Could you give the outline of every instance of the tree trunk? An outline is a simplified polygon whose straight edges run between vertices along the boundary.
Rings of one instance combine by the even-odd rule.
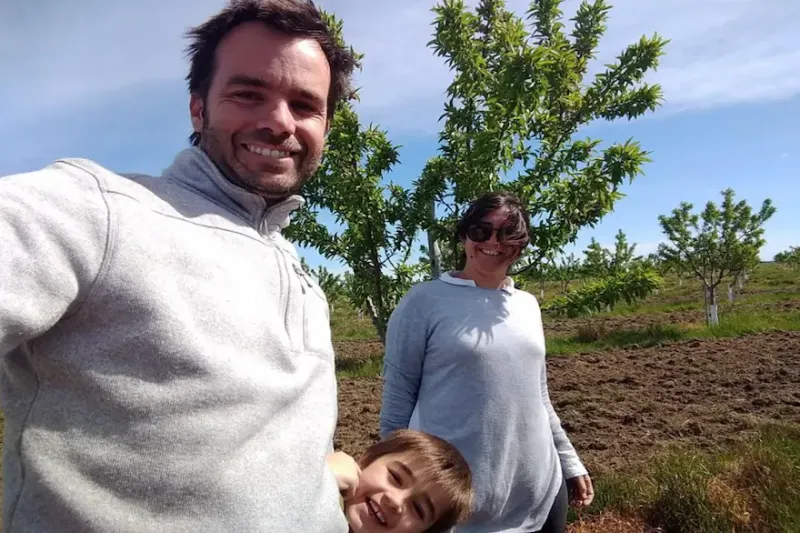
[[[441,261],[441,252],[438,241],[433,236],[432,231],[428,231],[428,247],[431,264],[431,275],[432,279],[438,279],[441,275],[442,270]],[[433,224],[436,219],[435,211],[436,205],[435,199],[432,198],[430,208],[431,223]]]
[[[544,280],[541,280],[540,283],[540,298],[542,301],[545,297],[545,284]]]
[[[733,284],[732,284],[728,286],[728,299],[730,303],[733,303],[734,301],[734,288]]]
[[[715,290],[713,287],[706,287],[706,300],[707,320],[707,324],[711,326],[715,326],[719,325],[718,312]]]
[[[369,306],[372,317],[372,321],[375,328],[378,334],[381,343],[385,346],[386,334],[386,321],[382,316],[382,312],[377,309],[371,297],[367,297],[367,302]]]
[[[737,275],[736,279],[736,283],[739,290],[743,290],[745,280],[747,275],[745,271],[743,271]]]

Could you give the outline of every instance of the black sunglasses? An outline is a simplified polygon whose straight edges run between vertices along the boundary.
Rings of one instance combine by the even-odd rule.
[[[517,241],[526,240],[524,235],[520,235],[516,228],[509,228],[505,226],[495,229],[491,223],[482,221],[469,226],[466,231],[466,236],[474,242],[480,243],[488,241],[491,237],[493,233],[496,233],[497,240],[501,243],[505,243],[511,241]]]

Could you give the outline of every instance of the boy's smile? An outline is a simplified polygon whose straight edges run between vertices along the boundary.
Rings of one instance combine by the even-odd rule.
[[[390,454],[379,458],[361,471],[358,488],[354,496],[345,500],[345,513],[352,533],[370,533],[377,532],[388,533],[421,533],[434,524],[438,517],[437,511],[446,508],[446,497],[440,487],[428,483],[419,476],[414,474],[414,462],[406,460],[403,454]]]

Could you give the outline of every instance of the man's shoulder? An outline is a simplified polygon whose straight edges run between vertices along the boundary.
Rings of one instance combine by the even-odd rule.
[[[40,183],[55,188],[54,193],[63,193],[65,189],[87,187],[95,190],[99,189],[103,191],[114,188],[132,181],[153,178],[140,174],[124,174],[118,173],[90,159],[82,158],[59,158],[44,166],[34,170],[1,177],[8,183],[13,182],[22,187],[37,187]]]
[[[96,179],[105,189],[112,190],[129,186],[132,184],[144,182],[149,180],[158,179],[153,176],[141,173],[125,172],[120,172],[113,170],[94,160],[83,158],[64,158],[56,161],[49,166],[64,170],[68,172],[82,172]]]

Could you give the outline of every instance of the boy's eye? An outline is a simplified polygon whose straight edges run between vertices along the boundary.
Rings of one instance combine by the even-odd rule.
[[[415,511],[420,519],[423,520],[425,519],[424,511],[422,506],[417,502],[414,502],[414,507]]]
[[[390,474],[393,479],[395,483],[401,486],[402,484],[402,478],[395,471],[389,470]]]

